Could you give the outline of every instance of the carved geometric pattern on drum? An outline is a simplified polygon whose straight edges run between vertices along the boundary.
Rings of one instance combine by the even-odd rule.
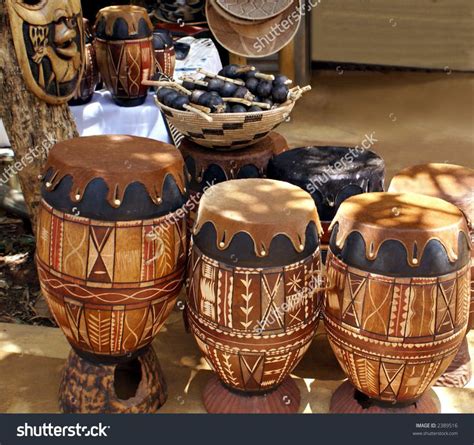
[[[155,268],[156,264],[156,259],[158,255],[161,255],[163,247],[162,242],[158,242],[156,233],[155,232],[156,229],[155,226],[148,225],[143,227],[142,261],[141,280],[146,281],[153,280],[156,272]]]
[[[401,342],[405,334],[408,312],[408,305],[410,297],[411,287],[412,286],[400,284],[402,285],[395,285],[394,288],[392,304],[390,316],[388,336],[396,342],[395,338],[400,338]]]
[[[409,311],[406,328],[406,337],[416,337],[431,336],[435,335],[436,307],[436,301],[437,285],[433,281],[424,283],[423,285],[420,285],[413,279],[409,305]]]
[[[84,306],[81,304],[73,300],[65,298],[64,303],[65,311],[70,329],[71,334],[71,338],[80,344],[83,343],[90,347],[90,343],[89,338],[86,320],[84,318]]]
[[[395,400],[399,391],[403,376],[405,365],[399,363],[381,362],[380,371],[380,395],[382,399]]]
[[[240,309],[243,313],[245,317],[243,321],[241,319],[240,324],[243,326],[244,330],[248,330],[249,328],[254,322],[250,317],[251,312],[253,311],[254,307],[251,303],[252,298],[253,294],[250,289],[253,281],[249,276],[249,274],[246,274],[245,279],[240,279],[241,284],[244,286],[244,291],[240,295],[244,301],[245,305],[240,307]]]
[[[124,49],[124,45],[110,44],[106,46],[108,54],[113,70],[113,73],[109,70],[110,81],[112,84],[112,90],[117,92],[118,88],[118,84],[120,81],[123,90],[127,92],[128,86],[128,80],[126,70],[122,68],[123,66]]]
[[[474,296],[473,292],[470,288],[474,276],[470,276],[473,270],[471,266],[469,273],[457,272],[457,296],[458,300],[460,296],[467,294],[471,296],[471,303],[469,299],[458,301],[456,301],[456,326],[462,325],[469,316],[469,312],[474,310]],[[474,264],[474,259],[471,257],[471,265]]]
[[[252,354],[239,354],[242,379],[245,389],[250,390],[255,390],[259,389],[262,380],[265,358],[264,354],[260,355]]]
[[[184,218],[178,222],[172,225],[172,229],[174,241],[174,260],[173,264],[177,264],[180,259],[185,256],[187,239],[187,229],[186,225],[187,223],[185,218]]]
[[[62,327],[66,337],[71,337],[74,335],[67,320],[66,310],[64,305],[55,300],[54,298],[46,297],[47,302],[50,310],[53,315],[57,325]],[[46,296],[46,291],[42,286],[42,293]]]
[[[346,276],[347,282],[345,289],[344,289],[341,314],[341,319],[346,323],[359,329],[361,325],[362,312],[367,281],[367,277],[361,277],[349,274]]]
[[[175,304],[176,298],[166,301],[158,303],[152,304],[149,311],[150,317],[149,321],[151,328],[151,333],[149,337],[145,335],[145,338],[141,338],[143,343],[146,339],[146,344],[154,338],[158,333],[160,331],[163,324],[172,310]]]
[[[232,272],[221,268],[219,268],[218,275],[218,289],[217,291],[218,295],[217,308],[217,323],[221,326],[232,328],[232,307],[233,285],[233,276]]]
[[[228,353],[221,353],[221,361],[219,358],[217,349],[214,351],[216,358],[216,363],[222,363],[221,368],[222,375],[226,378],[223,380],[230,384],[237,385],[239,384],[238,378],[235,376],[232,365],[231,360],[236,357]]]
[[[114,228],[103,226],[91,226],[90,228],[88,265],[87,278],[92,281],[109,283],[113,281],[114,255],[114,243],[115,237]]]
[[[285,322],[288,327],[304,322],[306,310],[305,312],[306,301],[308,297],[308,289],[304,286],[308,279],[305,275],[305,264],[299,264],[295,267],[291,268],[285,268],[284,276],[286,291],[286,299]],[[282,311],[282,304],[279,305],[279,310]]]
[[[112,310],[111,313],[111,324],[110,347],[110,353],[118,353],[122,351],[122,343],[124,326],[125,310]],[[114,309],[118,309],[115,306]],[[126,307],[122,306],[124,309]]]
[[[319,280],[320,280],[320,276],[317,274],[321,273],[320,268],[319,259],[319,255],[312,262],[304,264],[304,273],[305,281],[304,286],[307,291],[306,291],[304,307],[305,313],[304,315],[305,319],[309,319],[312,315],[315,310],[319,310],[320,306],[320,294],[317,288],[323,287]]]
[[[124,311],[124,315],[122,348],[124,352],[136,350],[140,342],[141,336],[145,328],[148,316],[149,308],[148,310],[138,309]],[[124,308],[117,307],[118,310],[123,310]]]
[[[362,389],[371,394],[379,394],[379,369],[380,363],[377,361],[367,359],[369,358],[362,357],[355,355],[355,365],[357,370],[356,374],[360,383]]]
[[[280,308],[284,302],[285,294],[283,278],[283,274],[279,273],[271,274],[264,274],[261,274],[262,310],[262,316],[261,323],[265,328],[267,330],[281,329],[285,326],[283,317],[282,316]]]
[[[57,216],[53,214],[51,222],[51,229],[50,260],[50,264],[52,268],[60,272],[62,271],[62,267],[63,231],[63,220]]]
[[[156,252],[156,278],[169,274],[175,268],[175,254],[174,249],[175,245],[174,234],[174,226],[165,224],[164,226],[159,227],[155,227],[155,231],[156,239],[155,238],[156,246],[155,248]]]
[[[134,45],[130,44],[126,46],[127,52],[128,73],[129,85],[129,92],[130,96],[137,96],[139,93],[141,80],[140,76],[141,72],[140,59],[141,61],[141,49],[139,45]]]
[[[142,235],[142,227],[137,226],[131,227],[121,227],[116,229],[115,234],[115,244],[114,277],[114,282],[119,283],[136,283],[140,282],[142,266],[142,248],[143,244]]]
[[[39,258],[46,264],[50,265],[50,241],[51,221],[52,215],[42,205],[39,210],[38,225],[38,230],[40,231],[37,242],[37,250]]]
[[[88,245],[89,227],[85,225],[79,224],[69,221],[64,221],[63,238],[62,246],[63,251],[62,254],[63,258],[61,271],[68,275],[82,279],[86,279],[87,255]],[[52,233],[52,240],[54,240],[54,235]]]
[[[271,357],[273,356],[266,356],[263,377],[261,383],[261,387],[270,387],[275,385],[286,374],[292,353],[288,353],[280,356]]]
[[[84,315],[86,319],[88,328],[89,340],[93,349],[99,353],[110,353],[111,325],[111,309],[105,310],[89,309],[85,308]]]
[[[390,306],[393,289],[393,283],[389,283],[373,280],[369,278],[366,288],[364,299],[362,326],[364,330],[382,335],[388,335],[388,325]],[[379,298],[382,294],[383,298]]]
[[[455,327],[456,307],[456,280],[452,280],[438,283],[437,301],[436,308],[436,334],[441,334],[453,331]]]
[[[219,270],[217,268],[206,262],[202,262],[201,267],[201,274],[199,286],[200,290],[200,296],[199,300],[200,302],[199,313],[213,321],[216,321],[216,305],[217,301],[216,288],[216,274]]]

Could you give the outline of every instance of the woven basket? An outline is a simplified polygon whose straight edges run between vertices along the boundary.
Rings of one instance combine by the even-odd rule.
[[[271,131],[278,127],[290,114],[294,106],[293,102],[275,109],[258,112],[236,113],[212,113],[213,122],[209,122],[202,117],[190,111],[183,111],[168,107],[157,101],[163,113],[171,125],[181,132],[183,136],[202,146],[218,150],[230,150],[239,149],[253,144],[261,140]]]

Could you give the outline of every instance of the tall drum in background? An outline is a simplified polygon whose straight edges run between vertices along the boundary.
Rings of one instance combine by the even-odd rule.
[[[142,81],[150,79],[154,73],[155,65],[152,38],[153,27],[145,9],[137,6],[123,5],[125,6],[112,6],[101,9],[98,13],[95,25],[95,45],[100,73],[107,88],[111,93],[114,100],[119,106],[130,107],[140,105],[145,101],[148,91],[148,87],[142,85]]]
[[[351,197],[343,203],[334,219],[327,264],[327,289],[323,313],[329,341],[341,366],[358,393],[347,381],[334,394],[331,403],[331,412],[373,412],[385,407],[403,409],[408,412],[435,412],[438,408],[427,392],[449,365],[458,351],[466,332],[468,320],[470,269],[470,245],[469,232],[465,218],[458,208],[442,200],[416,194],[370,193]]]
[[[287,183],[265,179],[242,179],[224,182],[210,188],[203,196],[199,208],[188,265],[187,307],[191,328],[199,347],[219,378],[214,375],[204,390],[204,403],[207,410],[213,413],[278,413],[297,412],[300,402],[300,395],[295,383],[289,376],[308,348],[314,336],[319,321],[319,279],[320,257],[318,236],[320,225],[316,209],[310,195],[299,188]]]
[[[170,145],[148,139],[129,136],[96,136],[73,139],[56,144],[49,154],[42,190],[43,197],[38,218],[36,259],[42,291],[55,318],[73,349],[63,375],[60,392],[60,406],[64,412],[153,412],[163,404],[166,397],[166,388],[156,357],[150,344],[171,311],[182,286],[186,257],[186,220],[181,207],[186,201],[184,162],[178,150]],[[124,373],[137,378],[135,391],[125,397],[117,386],[119,376]]]
[[[455,205],[462,210],[468,221],[471,232],[471,240],[474,240],[474,170],[462,166],[440,163],[430,163],[407,168],[399,172],[392,180],[389,191],[401,193],[409,191],[435,197],[441,198]],[[472,377],[472,368],[467,339],[465,337],[457,355],[447,370],[437,381],[436,385],[452,387],[464,387]],[[469,329],[474,329],[474,283],[472,275],[474,260],[471,260],[471,293]]]
[[[268,168],[268,177],[297,185],[310,193],[316,204],[324,232],[321,241],[321,248],[323,260],[325,260],[329,242],[330,234],[329,227],[341,203],[348,197],[362,193],[384,191],[385,165],[383,159],[372,151],[366,149],[331,146],[316,146],[292,149],[276,157],[270,161]]]
[[[153,32],[153,47],[155,62],[155,71],[158,73],[162,73],[168,77],[172,78],[174,74],[176,62],[176,56],[173,39],[171,34],[168,30],[162,29],[158,29]]]

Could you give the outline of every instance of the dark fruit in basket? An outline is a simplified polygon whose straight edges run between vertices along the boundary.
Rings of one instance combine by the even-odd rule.
[[[243,77],[247,80],[253,78],[255,78],[257,73],[259,73],[259,71],[254,69],[249,71],[245,73],[244,73]]]
[[[230,102],[225,102],[225,107],[223,112],[226,113],[231,113],[232,111],[232,106]]]
[[[248,65],[243,65],[231,64],[224,67],[220,70],[218,74],[222,76],[234,79],[252,70],[252,67]]]
[[[262,99],[267,98],[271,95],[273,87],[273,85],[271,81],[263,80],[261,80],[258,85],[257,90],[257,95],[261,97]]]
[[[247,78],[246,85],[247,89],[253,94],[256,94],[259,83],[260,83],[258,79],[254,77],[252,79],[252,77],[248,79]]]
[[[235,84],[231,82],[224,82],[221,89],[220,88],[219,92],[222,97],[232,97],[238,88],[239,87]]]
[[[247,112],[247,108],[244,106],[240,104],[236,104],[231,107],[231,112],[234,113],[243,113]]]
[[[250,108],[249,106],[248,112],[262,112],[263,110],[259,106],[253,105]]]
[[[223,112],[225,109],[225,103],[221,97],[213,92],[207,92],[200,96],[198,100],[198,104],[210,108],[214,112]]]
[[[225,83],[226,82],[221,79],[213,78],[209,78],[206,80],[208,84],[207,89],[209,91],[213,91],[218,92],[220,93],[222,88]]]
[[[171,88],[163,87],[159,89],[156,95],[158,101],[163,102],[163,100],[164,96],[170,92],[174,92],[175,90]]]
[[[240,98],[248,100],[253,100],[255,96],[245,87],[239,86],[233,95],[233,97],[238,98]]]
[[[197,86],[194,82],[187,80],[185,80],[182,82],[182,86],[187,89],[189,90],[193,90],[197,88]]]
[[[287,85],[291,83],[291,82],[288,77],[281,74],[279,74],[275,76],[275,80],[273,82],[274,86],[281,85]]]
[[[163,98],[162,103],[167,106],[173,106],[171,105],[175,98],[179,96],[180,95],[177,91],[173,90],[165,95]]]
[[[203,90],[193,90],[191,96],[191,102],[195,103],[199,103],[199,98],[203,95],[207,93]]]
[[[271,107],[273,107],[274,103],[270,98],[266,98],[258,101],[256,100],[254,101],[265,103],[269,105]]]
[[[190,104],[190,101],[188,96],[182,95],[178,95],[176,98],[171,101],[171,107],[180,110],[185,110],[184,106]]]
[[[285,102],[287,100],[288,96],[289,90],[288,86],[282,84],[273,87],[271,96],[274,102],[281,103]]]

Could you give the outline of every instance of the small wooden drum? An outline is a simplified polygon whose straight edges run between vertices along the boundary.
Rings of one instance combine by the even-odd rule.
[[[76,353],[84,360],[101,364],[114,364],[127,362],[146,353],[148,347],[174,306],[182,285],[186,258],[186,214],[181,208],[187,200],[183,158],[175,147],[153,140],[129,136],[93,136],[73,139],[56,144],[49,154],[42,190],[42,201],[38,218],[36,259],[42,292],[56,321]]]
[[[316,209],[310,195],[299,188],[287,183],[265,179],[243,179],[224,182],[208,189],[201,201],[195,226],[188,268],[187,308],[192,331],[203,354],[219,377],[221,383],[214,377],[204,391],[204,403],[208,412],[296,412],[299,405],[299,391],[289,375],[310,345],[317,327],[319,316],[319,280],[320,256],[318,235],[321,229]]]
[[[101,9],[96,16],[95,31],[96,36],[95,43],[98,64],[102,78],[116,103],[121,106],[130,107],[140,105],[145,101],[148,91],[148,87],[142,85],[142,81],[150,79],[154,73],[155,63],[152,38],[153,26],[148,17],[146,9],[136,6],[126,5],[122,6],[112,6]]]
[[[190,215],[190,225],[194,224],[198,204],[203,192],[211,186],[228,180],[248,178],[260,178],[266,175],[268,163],[272,157],[288,149],[288,144],[285,138],[277,132],[271,132],[268,136],[250,147],[234,151],[222,151],[208,150],[184,138],[179,147],[190,175],[190,182],[189,186],[191,199],[194,205]]]
[[[469,232],[465,218],[458,208],[440,199],[414,194],[371,193],[351,197],[343,203],[333,221],[327,265],[327,289],[324,310],[325,325],[330,343],[341,366],[355,388],[373,400],[382,403],[408,405],[418,400],[447,368],[456,354],[467,330],[470,274],[470,245]],[[336,390],[331,408],[334,412],[342,409],[345,401],[340,400]]]
[[[82,105],[88,103],[92,98],[96,88],[100,81],[100,75],[96,57],[96,52],[93,43],[94,39],[92,30],[89,21],[84,18],[83,21],[85,41],[85,65],[83,75],[80,83],[74,97],[69,102],[70,105]]]
[[[268,167],[268,178],[286,181],[299,186],[311,194],[316,204],[324,232],[321,239],[321,248],[323,259],[325,261],[330,235],[329,226],[339,207],[344,200],[351,196],[362,193],[384,191],[385,165],[383,159],[372,151],[366,149],[328,146],[317,146],[292,149],[272,159]]]
[[[390,185],[389,191],[401,193],[412,192],[440,198],[452,203],[462,210],[468,221],[471,232],[471,240],[474,240],[474,170],[466,167],[456,165],[440,163],[431,163],[406,168],[394,176]],[[437,383],[442,386],[459,387],[465,386],[470,379],[472,374],[467,339],[465,339],[459,353],[446,372]],[[469,329],[474,329],[474,283],[473,276],[474,256],[471,262],[471,293]]]

